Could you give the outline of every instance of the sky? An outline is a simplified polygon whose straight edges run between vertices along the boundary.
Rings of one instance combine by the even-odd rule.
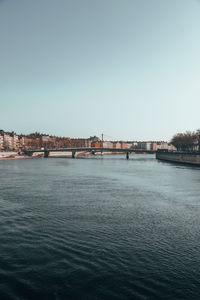
[[[105,139],[132,140],[169,140],[176,133],[200,128],[200,0],[194,0],[40,0],[0,0],[0,129],[26,134],[37,131],[54,135],[72,137],[87,137],[104,133]]]

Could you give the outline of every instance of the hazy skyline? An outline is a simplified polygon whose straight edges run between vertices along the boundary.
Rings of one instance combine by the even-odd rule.
[[[154,0],[72,0],[36,0],[32,1],[22,0],[0,0],[0,129],[13,130],[19,133],[27,133],[38,131],[61,136],[86,137],[103,133],[113,139],[136,140],[170,140],[173,134],[187,130],[195,130],[199,128],[200,92],[200,62],[199,58],[200,48],[200,0],[170,0],[166,1]]]

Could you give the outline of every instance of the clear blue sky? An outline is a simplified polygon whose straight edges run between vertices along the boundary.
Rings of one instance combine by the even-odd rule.
[[[27,133],[38,131],[62,136],[81,137],[104,133],[108,136],[118,139],[141,140],[169,140],[175,132],[199,129],[200,123],[200,0],[72,0],[0,0],[0,129],[14,130],[18,133]]]

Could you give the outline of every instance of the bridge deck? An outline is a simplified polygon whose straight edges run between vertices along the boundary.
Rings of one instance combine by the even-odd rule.
[[[149,150],[131,149],[112,148],[96,148],[84,147],[80,147],[78,148],[68,148],[50,149],[39,149],[31,150],[27,150],[25,151],[30,153],[39,152],[83,152],[81,151],[90,152],[110,152],[127,153],[152,153],[152,154],[156,152],[157,151]]]

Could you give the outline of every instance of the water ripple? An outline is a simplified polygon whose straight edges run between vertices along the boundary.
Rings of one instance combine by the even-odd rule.
[[[199,254],[200,222],[199,215],[200,211],[199,188],[200,175],[197,169],[178,167],[171,164],[157,163],[152,155],[134,156],[128,163],[123,157],[111,156],[103,158],[70,160],[65,163],[63,159],[7,161],[1,165],[0,182],[0,279],[0,299],[149,299],[169,299],[194,300],[199,299],[199,286],[200,276],[199,272],[200,258]]]

